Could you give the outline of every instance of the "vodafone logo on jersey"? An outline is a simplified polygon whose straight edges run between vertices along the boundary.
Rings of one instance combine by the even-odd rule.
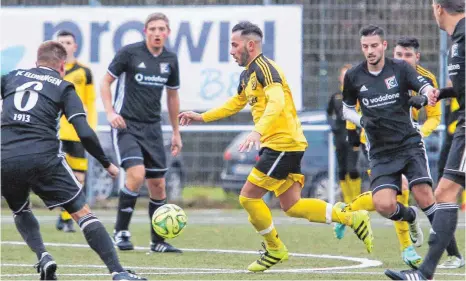
[[[371,98],[363,98],[362,101],[363,105],[367,107],[368,108],[378,107],[394,103],[399,99],[400,95],[399,93],[391,94],[386,93],[388,94],[382,94],[377,97]]]

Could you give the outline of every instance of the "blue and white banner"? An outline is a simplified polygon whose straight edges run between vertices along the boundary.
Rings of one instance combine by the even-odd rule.
[[[240,21],[249,20],[259,25],[264,31],[264,54],[274,60],[282,67],[292,91],[297,109],[302,107],[302,7],[295,5],[291,6],[228,6],[178,7],[146,7],[142,8],[124,7],[66,7],[30,8],[4,8],[0,9],[1,19],[1,71],[4,73],[16,68],[29,68],[35,65],[37,47],[45,40],[55,39],[58,30],[69,30],[76,35],[79,47],[76,55],[79,60],[93,71],[96,89],[98,93],[101,79],[116,52],[123,46],[143,39],[144,21],[148,14],[155,12],[163,12],[169,17],[171,32],[167,47],[178,54],[180,67],[181,79],[180,97],[182,110],[204,110],[220,105],[236,92],[238,81],[242,68],[237,65],[229,54],[231,28]],[[104,111],[99,97],[97,101],[99,111]],[[163,109],[166,110],[166,102],[163,100]]]

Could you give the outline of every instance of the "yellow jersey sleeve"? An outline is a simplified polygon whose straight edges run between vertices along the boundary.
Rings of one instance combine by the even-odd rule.
[[[204,122],[210,122],[228,117],[235,114],[245,107],[247,103],[247,100],[244,91],[235,95],[225,102],[222,106],[215,108],[209,110],[201,114]]]
[[[420,129],[421,133],[423,137],[427,137],[437,128],[441,121],[442,110],[441,107],[441,103],[437,103],[434,107],[429,105],[425,106],[426,116],[426,120]],[[429,81],[429,82],[434,88],[438,88],[438,84],[435,75],[423,67],[418,65],[416,68],[417,72]],[[418,121],[419,110],[413,108],[412,111],[414,119]]]

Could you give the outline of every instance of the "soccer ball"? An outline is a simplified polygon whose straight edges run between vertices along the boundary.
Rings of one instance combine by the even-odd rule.
[[[157,209],[154,213],[152,217],[152,226],[155,232],[162,237],[168,239],[173,238],[179,236],[186,226],[187,224],[187,217],[185,213],[182,208],[174,204],[165,204]]]

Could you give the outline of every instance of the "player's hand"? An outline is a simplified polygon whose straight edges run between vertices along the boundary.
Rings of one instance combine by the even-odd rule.
[[[179,114],[178,117],[180,120],[180,124],[181,126],[185,126],[189,125],[192,121],[196,121],[203,122],[203,118],[202,118],[201,114],[191,111],[187,111]]]
[[[179,132],[172,134],[171,143],[171,153],[174,157],[178,155],[181,151],[182,147],[182,143],[181,136]]]
[[[431,106],[435,106],[435,105],[437,102],[438,98],[440,94],[440,90],[435,88],[434,88],[427,92],[428,104]]]
[[[260,147],[260,140],[261,136],[258,132],[254,131],[253,130],[239,146],[239,152],[243,152],[247,150],[248,153],[252,148],[254,145],[257,151]]]
[[[109,177],[116,178],[118,176],[119,172],[119,168],[115,166],[115,165],[111,163],[109,167],[107,168],[106,169],[108,173],[111,176]]]
[[[373,129],[377,128],[377,126],[378,118],[371,118],[364,116],[362,116],[360,120],[361,126],[365,129],[373,130]]]
[[[110,112],[112,113],[107,114],[107,119],[113,128],[117,129],[121,129],[126,128],[126,124],[122,116],[114,112]]]
[[[411,106],[415,107],[416,109],[420,109],[426,105],[428,104],[428,97],[424,95],[417,95],[412,97],[408,100],[408,104]]]

